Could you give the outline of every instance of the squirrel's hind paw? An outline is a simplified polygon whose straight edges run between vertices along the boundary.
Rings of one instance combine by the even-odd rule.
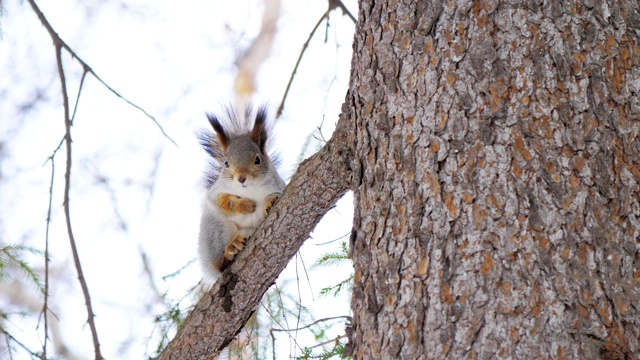
[[[233,259],[240,251],[244,249],[246,238],[238,236],[237,236],[232,239],[232,241],[226,246],[224,254],[224,258],[228,260],[233,260]]]

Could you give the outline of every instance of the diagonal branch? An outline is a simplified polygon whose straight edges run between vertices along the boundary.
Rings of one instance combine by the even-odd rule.
[[[145,110],[122,95],[108,84],[99,76],[96,73],[83,59],[78,56],[75,52],[57,33],[53,28],[37,5],[34,0],[28,0],[31,6],[42,24],[48,31],[55,45],[65,49],[65,50],[83,66],[84,71],[90,73],[104,86],[113,94],[124,101],[131,106],[139,110],[150,119],[152,120],[164,136],[176,146],[177,146],[176,142],[168,135],[153,115],[151,115]]]
[[[209,292],[205,294],[189,315],[182,328],[157,359],[213,359],[233,338],[241,329],[257,307],[263,295],[295,254],[318,222],[350,188],[352,173],[351,166],[354,140],[350,134],[349,116],[343,113],[333,136],[319,152],[301,163],[283,195],[242,251]]]
[[[292,329],[271,329],[270,332],[288,332],[302,330],[306,329],[323,322],[331,321],[337,319],[346,319],[350,322],[352,321],[352,317],[350,316],[346,316],[342,315],[344,316],[338,316],[326,318],[323,318],[315,321],[305,326],[300,327]]]
[[[328,20],[330,12],[335,9],[340,8],[346,16],[347,15],[356,25],[357,21],[353,15],[349,11],[343,3],[339,0],[328,0],[328,8],[318,21],[310,33],[306,41],[303,46],[293,70],[291,74],[282,99],[276,114],[276,118],[279,118],[283,111],[285,102],[289,91],[298,68],[301,62],[303,56],[306,51],[311,40],[322,22],[326,19]]]
[[[276,118],[279,118],[284,108],[284,104],[296,73],[299,66],[302,58],[313,36],[322,22],[327,18],[329,14],[331,9],[329,9],[323,14],[316,24],[312,30],[303,46],[293,70],[291,74],[284,94],[276,114]]]
[[[347,8],[341,0],[328,0],[329,4],[329,11],[339,8],[342,10],[343,14],[348,16],[352,21],[355,24],[357,24],[357,20],[354,16]]]

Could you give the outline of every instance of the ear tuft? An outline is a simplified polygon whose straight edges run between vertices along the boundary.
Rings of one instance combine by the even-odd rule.
[[[257,111],[253,129],[250,135],[251,140],[255,142],[258,146],[261,152],[264,154],[267,141],[266,119],[267,115],[267,111],[266,107],[262,106]]]
[[[225,131],[216,115],[207,112],[207,117],[209,121],[217,135],[220,144],[223,149],[227,148],[229,144],[229,136]]]

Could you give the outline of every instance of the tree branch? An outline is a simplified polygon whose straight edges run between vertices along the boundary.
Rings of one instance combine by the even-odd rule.
[[[66,145],[67,162],[65,176],[64,203],[64,210],[68,234],[74,262],[86,304],[88,316],[88,323],[91,330],[96,360],[102,359],[98,337],[94,319],[95,315],[93,311],[88,288],[83,272],[71,224],[69,201],[72,159],[71,128],[76,112],[86,74],[90,73],[104,86],[115,95],[142,112],[154,122],[165,137],[177,146],[174,140],[169,137],[157,120],[143,109],[123,96],[101,79],[89,65],[76,54],[56,32],[37,5],[34,0],[28,0],[30,5],[49,34],[54,44],[58,71],[61,83],[61,88],[63,99],[65,126],[65,136],[63,140]],[[81,79],[73,114],[70,114],[70,107],[66,81],[62,60],[62,49],[65,50],[83,66],[83,74]],[[47,314],[49,286],[48,271],[48,232],[49,228],[51,203],[50,203],[47,221],[47,227],[45,261],[45,294],[44,315],[45,323],[43,353],[46,358],[47,351],[48,327],[48,319]],[[60,147],[61,143],[50,158],[52,162],[52,176],[50,194],[50,202],[53,183],[53,158]]]
[[[302,49],[294,67],[288,82],[287,87],[284,91],[284,95],[282,95],[282,99],[276,113],[276,118],[279,118],[284,108],[284,103],[287,99],[287,95],[289,95],[289,89],[291,89],[291,85],[300,65],[300,61],[302,61],[302,57],[309,46],[309,44],[314,35],[324,20],[329,20],[329,14],[336,9],[341,9],[343,14],[348,16],[355,25],[359,22],[340,0],[329,0],[329,7],[320,18],[309,34],[306,42],[302,45]]]
[[[276,113],[276,118],[279,118],[283,111],[285,102],[289,91],[298,68],[300,64],[302,58],[307,49],[310,42],[320,25],[325,19],[328,21],[330,12],[335,9],[339,8],[344,12],[342,13],[346,15],[357,25],[357,20],[340,0],[328,0],[328,8],[318,21],[312,30],[302,48],[287,85],[282,99],[280,104]]]
[[[55,174],[55,156],[65,142],[66,133],[47,160],[51,162],[51,175],[49,193],[49,199],[46,223],[44,259],[45,267],[44,301],[42,312],[44,319],[44,329],[43,350],[42,357],[47,360],[47,343],[49,339],[48,331],[49,327],[48,320],[48,309],[49,287],[49,264],[50,260],[49,255],[49,233],[51,221],[52,204],[53,196],[53,190]],[[78,104],[84,81],[86,77],[87,71],[84,71],[81,79],[73,113],[70,120],[72,125],[77,109]]]
[[[289,91],[298,68],[301,62],[301,60],[313,36],[322,22],[327,19],[331,9],[328,9],[321,17],[316,24],[312,30],[303,46],[293,70],[291,74],[281,102],[279,106],[276,114],[276,118],[279,118],[283,111],[285,102]]]
[[[329,4],[329,10],[331,11],[337,8],[339,8],[342,10],[343,14],[347,15],[352,21],[355,24],[357,24],[357,20],[354,16],[347,8],[341,0],[328,0]]]
[[[320,323],[334,320],[339,319],[346,319],[350,321],[351,322],[352,321],[352,317],[350,316],[346,316],[342,315],[344,316],[334,316],[336,317],[323,318],[313,322],[305,326],[296,328],[294,329],[271,329],[270,332],[288,332],[302,330],[309,328]]]
[[[79,281],[82,289],[86,304],[88,316],[88,323],[90,327],[94,346],[95,358],[97,360],[103,359],[101,354],[97,331],[94,320],[95,316],[93,312],[88,287],[85,280],[72,229],[71,222],[69,200],[70,185],[72,158],[71,135],[71,128],[72,124],[70,116],[69,105],[69,100],[67,91],[66,80],[63,68],[61,55],[62,49],[61,44],[55,42],[56,52],[56,57],[61,84],[63,99],[66,135],[65,138],[67,160],[65,176],[65,182],[64,199],[63,204],[68,234],[74,262],[77,272]]]
[[[53,189],[55,174],[55,166],[54,155],[60,147],[60,144],[50,158],[51,164],[51,176],[49,194],[49,200],[46,223],[44,260],[45,266],[44,302],[42,311],[44,318],[44,328],[43,351],[43,358],[47,359],[47,343],[49,338],[48,333],[48,309],[49,287],[49,233],[51,220],[51,216],[53,193]]]
[[[241,329],[257,307],[263,295],[295,254],[318,222],[350,188],[351,178],[352,145],[348,115],[342,114],[333,136],[319,152],[301,163],[283,195],[242,251],[209,292],[205,294],[188,317],[180,331],[157,359],[213,359],[233,338]]]
[[[124,101],[131,106],[139,110],[155,123],[155,124],[164,136],[176,146],[177,146],[176,142],[168,135],[156,119],[145,110],[122,95],[108,84],[100,77],[96,73],[83,59],[78,56],[75,52],[57,33],[53,28],[37,5],[34,0],[28,0],[29,3],[38,17],[43,26],[46,28],[56,46],[59,46],[64,49],[83,66],[84,71],[90,73],[104,86],[113,94]]]

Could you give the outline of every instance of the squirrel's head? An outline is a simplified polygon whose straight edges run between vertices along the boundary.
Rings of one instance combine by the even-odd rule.
[[[252,182],[259,179],[269,171],[269,161],[265,149],[267,142],[267,134],[265,121],[267,112],[261,109],[257,113],[253,127],[250,132],[242,134],[234,134],[230,133],[224,129],[218,118],[213,115],[208,115],[208,118],[217,136],[224,161],[220,176],[236,182],[241,186],[246,186]]]

